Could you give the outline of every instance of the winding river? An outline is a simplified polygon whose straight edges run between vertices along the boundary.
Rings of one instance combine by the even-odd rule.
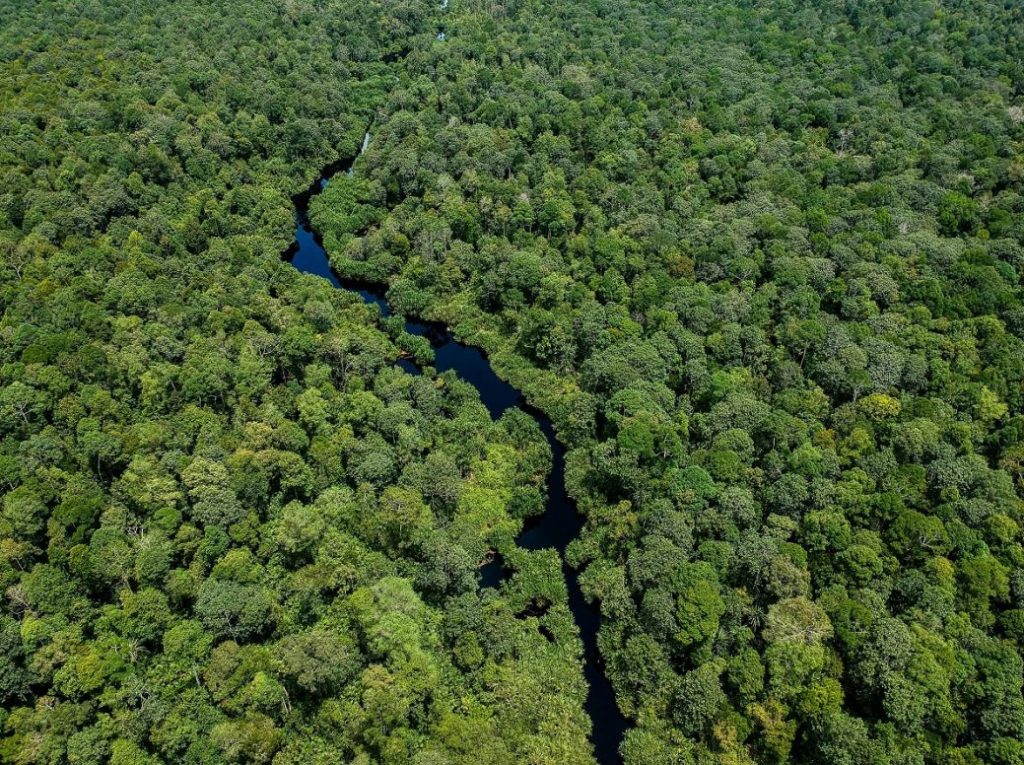
[[[428,338],[435,352],[435,367],[438,372],[453,370],[463,379],[475,386],[492,417],[496,418],[511,407],[520,407],[537,421],[552,450],[553,462],[544,514],[526,524],[516,541],[519,546],[532,550],[554,547],[562,558],[563,572],[568,586],[569,606],[578,627],[584,647],[585,661],[584,672],[588,687],[585,709],[592,722],[592,740],[599,765],[620,765],[621,758],[618,751],[627,723],[617,706],[611,684],[602,672],[597,640],[600,618],[598,609],[584,599],[574,570],[565,563],[564,549],[581,531],[584,520],[567,494],[565,486],[565,450],[556,437],[552,423],[543,413],[527,404],[520,392],[498,377],[481,350],[458,343],[446,328],[432,323],[406,320],[405,331]],[[311,227],[308,214],[310,200],[325,187],[332,176],[339,172],[351,173],[356,159],[352,158],[334,163],[304,192],[295,197],[296,213],[295,240],[284,257],[300,271],[326,278],[334,287],[355,291],[368,303],[376,304],[384,317],[390,313],[384,287],[345,279],[333,272],[320,238]],[[481,586],[499,587],[503,574],[500,558],[481,569]],[[406,358],[398,363],[408,372],[419,375],[421,371]],[[370,137],[368,132],[361,147],[365,151]]]

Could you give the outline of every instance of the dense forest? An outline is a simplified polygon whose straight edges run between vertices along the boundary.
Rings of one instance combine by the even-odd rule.
[[[1018,763],[1024,761],[1022,491],[1024,487],[1024,311],[1020,297],[1024,250],[1024,8],[1017,3],[712,2],[453,4],[445,41],[407,58],[404,82],[391,91],[360,177],[324,194],[315,218],[341,271],[390,282],[390,299],[400,310],[448,321],[466,341],[486,347],[499,370],[553,415],[570,447],[570,487],[589,518],[586,533],[570,550],[588,593],[602,603],[602,649],[623,710],[638,723],[623,747],[629,763]]]
[[[543,507],[553,455],[533,419],[516,409],[493,421],[472,385],[432,369],[430,347],[403,331],[402,314],[445,323],[552,420],[568,450],[566,482],[587,524],[567,556],[601,615],[602,666],[631,725],[620,748],[625,765],[1022,765],[1024,738],[1024,6],[1011,0],[880,1],[422,0],[345,4],[337,0],[0,2],[0,763],[338,763],[396,765],[593,763],[581,646],[556,553],[517,549],[515,536]],[[311,202],[311,217],[339,274],[384,285],[394,318],[281,262],[294,230],[293,197],[338,158],[355,156],[368,125],[373,137],[350,177],[340,173]],[[498,550],[507,574],[497,587],[481,586],[479,569]],[[420,376],[395,363],[406,355],[425,365]]]
[[[0,734],[1,762],[145,765],[152,763],[579,763],[591,763],[577,632],[568,614],[557,555],[505,551],[514,574],[498,589],[478,587],[477,567],[493,548],[508,548],[525,518],[540,506],[551,451],[531,419],[514,411],[494,423],[472,387],[452,376],[411,376],[394,365],[404,346],[418,347],[353,296],[295,271],[279,258],[294,233],[292,195],[306,186],[324,164],[353,151],[395,77],[384,60],[426,27],[427,6],[167,2],[0,4],[0,251],[0,439]]]

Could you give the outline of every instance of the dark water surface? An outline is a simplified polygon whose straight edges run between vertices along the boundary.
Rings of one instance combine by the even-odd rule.
[[[552,450],[553,460],[544,515],[529,521],[516,540],[518,545],[529,550],[555,548],[562,557],[562,565],[569,592],[569,606],[579,630],[585,653],[585,677],[589,687],[585,708],[592,722],[592,740],[597,761],[602,765],[621,765],[618,749],[628,723],[617,707],[611,685],[602,671],[597,639],[600,617],[598,609],[584,600],[575,571],[564,562],[565,546],[580,534],[584,520],[567,494],[565,486],[565,449],[556,438],[552,423],[542,412],[526,404],[522,394],[495,374],[486,357],[480,350],[457,342],[446,328],[432,323],[407,320],[404,329],[411,334],[427,337],[434,350],[436,371],[453,370],[464,380],[474,385],[493,418],[497,418],[508,408],[520,407],[537,421]],[[284,257],[300,271],[325,278],[335,287],[356,292],[368,303],[376,304],[384,317],[390,314],[384,287],[342,278],[333,272],[319,236],[313,231],[308,218],[309,202],[338,171],[350,172],[354,159],[333,163],[310,188],[294,198],[296,209],[295,240]],[[498,587],[504,575],[500,555],[480,570],[481,586]],[[408,373],[421,374],[420,370],[406,358],[398,362]],[[366,149],[369,138],[368,132],[361,148]]]

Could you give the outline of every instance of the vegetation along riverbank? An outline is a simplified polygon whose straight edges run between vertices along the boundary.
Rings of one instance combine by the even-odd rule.
[[[21,765],[232,763],[391,765],[1018,765],[1024,761],[1024,39],[1024,9],[1017,2],[926,0],[908,2],[512,0],[277,1],[0,0],[0,762]]]

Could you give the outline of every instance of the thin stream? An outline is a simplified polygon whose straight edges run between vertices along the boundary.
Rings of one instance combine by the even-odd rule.
[[[448,330],[435,324],[406,319],[405,331],[428,338],[435,352],[435,367],[438,372],[453,370],[464,380],[474,385],[492,417],[496,418],[511,407],[520,407],[537,421],[552,450],[553,460],[544,514],[526,524],[516,541],[519,546],[531,550],[555,548],[561,556],[563,572],[568,586],[569,607],[578,627],[584,647],[584,672],[588,687],[585,709],[592,722],[592,740],[599,765],[622,765],[618,749],[628,724],[617,706],[611,685],[603,672],[597,641],[600,618],[599,609],[586,601],[579,586],[576,572],[565,563],[565,547],[581,533],[584,520],[567,494],[565,486],[565,449],[556,437],[552,423],[542,412],[528,405],[520,392],[495,374],[486,357],[480,350],[457,342]],[[333,164],[304,192],[294,198],[296,209],[295,241],[283,256],[300,271],[325,278],[335,287],[356,292],[365,302],[377,305],[383,317],[391,314],[384,287],[342,278],[331,269],[328,257],[320,239],[311,226],[308,213],[311,199],[326,187],[331,177],[338,172],[352,173],[355,158]],[[481,586],[499,587],[504,574],[500,557],[481,569]],[[408,372],[420,375],[420,370],[408,359],[398,362]],[[360,151],[366,151],[371,136],[367,131]]]

